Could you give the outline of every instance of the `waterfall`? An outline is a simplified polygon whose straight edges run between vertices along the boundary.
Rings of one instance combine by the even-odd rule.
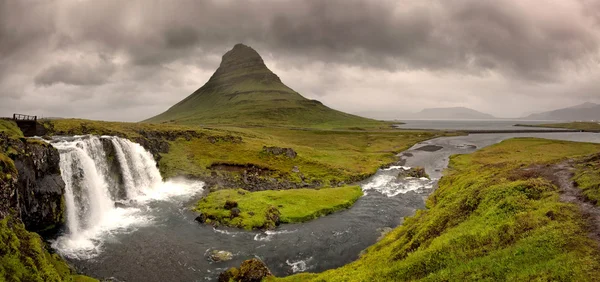
[[[189,195],[202,190],[202,182],[176,181],[163,182],[152,155],[140,145],[123,138],[111,136],[74,136],[54,139],[51,144],[59,150],[61,174],[65,183],[66,233],[56,240],[53,246],[67,256],[81,258],[90,258],[98,254],[104,235],[114,233],[115,230],[126,229],[132,226],[148,223],[152,218],[147,214],[148,208],[145,203],[154,200],[166,200],[173,196]]]

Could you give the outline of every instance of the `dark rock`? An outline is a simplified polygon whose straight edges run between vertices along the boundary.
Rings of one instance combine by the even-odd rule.
[[[254,258],[253,259],[247,260],[242,263],[239,270],[238,278],[240,282],[258,282],[262,281],[266,277],[272,276],[272,274],[268,268],[265,263],[258,259]]]
[[[58,150],[48,144],[37,141],[25,140],[18,141],[12,143],[21,151],[13,156],[15,166],[18,172],[18,179],[16,186],[18,193],[16,193],[18,208],[23,222],[28,230],[35,231],[39,231],[58,228],[64,223],[65,215],[65,205],[63,196],[65,189],[65,184],[62,179],[60,171],[60,156]]]
[[[235,201],[230,200],[226,200],[224,207],[225,209],[230,210],[233,208],[238,207],[238,203]]]
[[[429,175],[428,175],[423,167],[415,167],[407,170],[403,169],[402,168],[397,177],[399,178],[412,177],[416,178],[420,178],[424,177],[425,178],[429,178]]]
[[[226,271],[221,273],[218,278],[218,282],[225,282],[236,281],[239,275],[239,270],[236,268],[231,268]]]
[[[251,216],[254,216],[255,214],[255,213],[251,211],[247,213]]]
[[[195,220],[196,221],[200,223],[205,223],[207,218],[206,215],[201,213],[201,214],[196,217]]]
[[[235,207],[231,209],[230,213],[230,217],[233,218],[237,217],[239,216],[241,212],[239,208]]]
[[[227,251],[222,251],[214,250],[210,253],[209,258],[210,260],[214,262],[220,262],[229,261],[233,259],[233,255],[232,253]]]
[[[284,155],[289,158],[294,159],[292,158],[296,158],[297,154],[292,148],[271,147],[264,146],[263,147],[263,152],[268,154],[275,155]]]
[[[114,205],[115,208],[126,208],[129,207],[125,204],[121,202],[115,202]]]

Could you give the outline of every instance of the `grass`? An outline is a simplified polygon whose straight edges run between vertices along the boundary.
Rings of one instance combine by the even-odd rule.
[[[287,180],[296,183],[309,183],[318,182],[320,186],[338,186],[341,182],[350,183],[362,179],[376,172],[379,167],[397,160],[395,154],[407,149],[416,143],[443,135],[445,133],[427,132],[411,132],[388,129],[384,130],[339,130],[297,129],[277,127],[221,127],[203,128],[177,125],[109,122],[70,119],[46,121],[45,126],[52,129],[52,134],[63,135],[87,134],[123,136],[135,140],[143,136],[155,137],[169,142],[169,152],[160,155],[159,168],[164,178],[179,176],[208,177],[215,171],[212,167],[220,164],[244,166],[253,165],[264,169],[266,173],[265,178],[274,178]],[[262,152],[263,146],[275,146],[294,149],[298,154],[297,158],[291,159],[282,156],[272,156]],[[216,171],[216,173],[241,177],[240,173],[235,171]],[[194,136],[176,134],[194,132]],[[298,167],[299,173],[292,172],[293,167]],[[234,142],[231,137],[237,138],[242,142]]]
[[[562,123],[548,124],[530,125],[522,124],[518,124],[515,126],[536,127],[560,128],[568,129],[571,129],[587,131],[596,132],[600,132],[600,123],[596,122],[573,122],[569,123]]]
[[[5,281],[38,281],[42,282],[51,281],[73,281],[90,282],[99,280],[80,275],[74,275],[69,266],[56,254],[50,254],[46,249],[44,244],[39,236],[35,233],[26,231],[22,223],[8,216],[0,221],[0,280]]]
[[[595,203],[596,205],[600,205],[600,154],[594,157],[583,161],[577,165],[574,180],[580,189],[581,188],[583,191],[583,195],[589,200]]]
[[[9,138],[18,138],[23,137],[23,134],[14,121],[7,119],[0,119],[0,133],[2,133],[7,134]]]
[[[318,190],[312,189],[302,189],[249,192],[241,189],[235,190],[230,189],[213,192],[198,202],[195,210],[200,212],[208,218],[207,223],[215,223],[247,229],[271,228],[276,225],[272,220],[272,215],[277,214],[281,223],[296,223],[305,222],[352,206],[362,195],[362,189],[357,186],[346,186],[337,188],[326,188]],[[231,211],[224,208],[226,201],[236,202],[241,213],[238,217],[231,218]]]
[[[182,174],[204,175],[210,172],[206,169],[212,165],[221,163],[243,165],[254,165],[273,171],[269,177],[309,182],[318,181],[327,186],[342,182],[349,183],[366,177],[376,172],[379,167],[396,160],[395,154],[408,148],[418,142],[434,137],[435,133],[424,133],[389,131],[374,132],[356,131],[339,131],[299,130],[276,128],[253,128],[251,129],[231,129],[243,138],[243,143],[229,143],[225,142],[214,144],[205,139],[181,140],[171,143],[171,149],[168,154],[164,154],[160,162],[161,171],[167,176]],[[266,155],[261,153],[263,146],[269,146],[288,147],[294,149],[298,154],[297,158],[292,159],[281,156]],[[292,169],[297,166],[301,173],[293,173]]]
[[[439,187],[427,200],[428,209],[419,211],[369,249],[356,261],[339,268],[316,274],[307,273],[281,278],[270,278],[266,281],[514,281],[600,281],[600,258],[598,243],[587,237],[588,227],[577,206],[560,202],[558,188],[546,179],[522,173],[523,169],[533,165],[554,163],[570,158],[578,158],[600,151],[600,145],[591,144],[523,138],[507,140],[469,155],[452,156],[449,168],[439,183]]]

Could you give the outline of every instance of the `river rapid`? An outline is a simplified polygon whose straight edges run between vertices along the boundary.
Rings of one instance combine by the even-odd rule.
[[[83,274],[103,279],[111,278],[115,281],[215,281],[219,273],[250,258],[257,257],[263,260],[276,276],[283,276],[300,272],[319,272],[344,265],[358,258],[360,252],[376,242],[384,229],[396,227],[402,223],[404,217],[413,215],[417,209],[425,209],[424,200],[434,190],[451,155],[469,153],[512,137],[531,137],[600,143],[600,134],[588,133],[522,133],[518,134],[475,134],[464,136],[438,138],[420,143],[399,155],[401,165],[407,167],[423,166],[432,179],[397,179],[396,175],[403,168],[399,165],[379,170],[375,175],[360,184],[365,193],[352,208],[302,224],[287,224],[269,232],[246,231],[230,228],[215,228],[194,222],[195,214],[189,209],[204,194],[203,183],[184,180],[161,181],[152,156],[137,144],[115,137],[101,137],[85,136],[57,139],[51,143],[61,151],[61,166],[67,187],[66,203],[68,216],[67,229],[59,237],[52,240],[52,246]],[[213,250],[224,250],[234,253],[233,261],[213,262],[208,259],[208,253]]]

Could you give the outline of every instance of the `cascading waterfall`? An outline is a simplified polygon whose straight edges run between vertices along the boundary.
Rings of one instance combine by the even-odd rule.
[[[54,242],[53,246],[67,256],[82,258],[92,257],[99,252],[103,237],[118,230],[125,231],[133,226],[147,224],[152,218],[145,212],[149,208],[143,205],[151,200],[165,200],[172,196],[189,195],[202,189],[202,182],[163,182],[152,155],[140,145],[123,138],[111,136],[76,136],[55,139],[50,143],[60,151],[60,164],[62,177],[65,183],[65,201],[67,216],[67,230],[65,235],[60,237]]]

